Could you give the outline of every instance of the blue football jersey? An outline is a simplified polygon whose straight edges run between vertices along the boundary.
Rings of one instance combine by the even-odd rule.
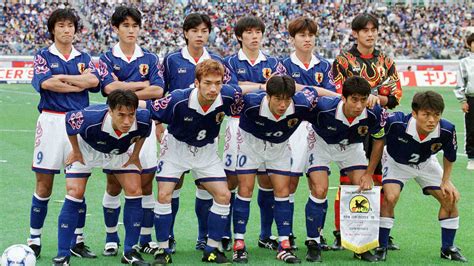
[[[384,128],[386,113],[378,104],[373,109],[365,108],[363,112],[350,123],[343,113],[343,102],[341,98],[337,97],[320,97],[316,106],[308,115],[307,119],[311,124],[316,133],[328,144],[337,144],[346,145],[363,142],[367,135],[370,134],[377,139],[383,138],[384,134]]]
[[[164,88],[163,73],[159,70],[161,69],[158,56],[136,45],[133,56],[129,59],[124,54],[120,48],[118,42],[115,46],[105,53],[100,56],[99,65],[99,71],[101,78],[101,88],[104,95],[104,88],[114,81],[112,73],[121,81],[126,82],[136,82],[149,80],[150,84]]]
[[[241,89],[237,86],[223,85],[220,94],[206,112],[202,108],[198,101],[198,89],[194,88],[190,88],[182,90],[173,90],[167,97],[153,101],[147,101],[147,109],[150,110],[153,120],[157,120],[168,125],[168,132],[174,136],[177,140],[184,142],[192,146],[201,147],[214,142],[219,133],[221,125],[225,115],[238,115],[243,107],[243,101]]]
[[[325,59],[319,56],[313,55],[311,61],[307,67],[299,60],[295,53],[292,53],[289,57],[285,58],[282,62],[286,70],[286,73],[292,77],[298,84],[312,86],[316,86],[321,87],[334,92],[336,91],[335,85],[332,78],[331,64]]]
[[[34,57],[34,73],[32,81],[32,85],[36,91],[40,93],[40,101],[38,105],[38,109],[41,113],[43,109],[59,112],[64,112],[81,109],[89,106],[89,91],[98,92],[99,88],[93,88],[84,90],[80,92],[60,93],[42,89],[41,86],[43,82],[49,79],[54,75],[64,74],[67,75],[81,75],[86,69],[90,69],[93,74],[100,78],[98,73],[91,59],[90,55],[78,51],[73,47],[70,55],[67,60],[63,57],[54,44],[49,47],[41,49]]]
[[[102,104],[100,105],[94,105],[81,110],[68,112],[65,119],[67,134],[72,135],[80,134],[83,140],[96,150],[102,153],[111,154],[121,154],[126,152],[132,144],[141,138],[145,138],[150,135],[152,124],[149,111],[144,109],[137,109],[136,114],[136,120],[129,131],[118,136],[115,132],[112,126],[112,119],[108,112],[108,105]]]
[[[171,92],[178,89],[184,89],[194,87],[195,75],[195,68],[197,64],[205,60],[209,59],[213,59],[223,63],[223,59],[219,56],[211,52],[204,48],[204,52],[199,59],[197,63],[189,53],[187,47],[184,47],[165,56],[162,66],[164,68],[162,69],[165,85],[165,92]]]
[[[224,60],[225,65],[228,70],[228,75],[225,79],[228,84],[238,84],[239,81],[246,81],[265,84],[272,75],[281,75],[285,74],[285,68],[281,63],[276,57],[270,56],[264,54],[260,51],[258,58],[252,63],[247,57],[241,49],[238,53],[227,57]]]
[[[270,110],[266,92],[260,91],[244,95],[244,107],[241,113],[239,124],[240,128],[258,138],[273,143],[281,143],[289,139],[290,137],[297,128],[307,113],[317,105],[317,93],[313,88],[307,87],[293,96],[290,105],[284,114],[277,118]]]
[[[441,150],[443,150],[444,156],[448,161],[453,162],[456,160],[457,146],[457,141],[456,137],[455,126],[447,120],[441,119],[434,131],[421,140],[416,129],[416,119],[410,114],[406,115],[401,112],[395,112],[387,117],[386,121],[385,130],[386,146],[388,154],[398,163],[406,165],[416,165],[425,161]]]

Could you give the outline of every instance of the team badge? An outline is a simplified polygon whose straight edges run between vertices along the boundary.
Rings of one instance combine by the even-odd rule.
[[[218,124],[222,123],[223,119],[224,121],[225,114],[224,112],[220,112],[216,114],[216,123]]]
[[[140,64],[139,67],[139,72],[142,76],[146,76],[147,75],[149,71],[149,67],[148,64]]]
[[[81,73],[81,74],[85,71],[86,67],[84,63],[78,63],[77,65],[79,73]]]
[[[442,145],[441,143],[433,143],[431,146],[431,150],[433,153],[439,151],[441,149]]]
[[[292,128],[298,123],[299,119],[297,118],[293,118],[289,120],[288,121],[288,127],[291,128]]]
[[[315,75],[315,79],[318,83],[322,83],[324,77],[322,72],[316,72]]]
[[[368,126],[359,126],[358,129],[358,133],[360,136],[364,136],[367,135],[368,131]]]
[[[351,199],[349,203],[350,207],[350,211],[353,213],[368,213],[370,209],[370,204],[368,200],[365,196],[359,195],[357,195]]]
[[[136,136],[132,138],[130,142],[130,144],[132,144],[138,141],[141,137],[142,136]]]
[[[271,68],[263,68],[262,71],[263,76],[265,79],[269,79],[271,77],[272,73],[272,72]]]

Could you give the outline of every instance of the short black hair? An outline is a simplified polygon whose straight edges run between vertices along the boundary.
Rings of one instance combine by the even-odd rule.
[[[238,20],[234,28],[234,30],[236,37],[240,37],[241,38],[244,31],[254,28],[259,29],[264,35],[265,29],[265,25],[263,21],[258,17],[254,16],[247,16]],[[241,47],[242,43],[239,39],[238,41]]]
[[[375,15],[367,13],[363,13],[358,15],[352,20],[351,26],[352,30],[357,32],[367,27],[367,26],[369,22],[373,24],[376,29],[378,30],[379,24],[378,19]]]
[[[67,8],[68,9],[58,9],[53,12],[48,19],[47,23],[48,31],[50,35],[51,40],[54,41],[54,28],[57,22],[64,21],[69,21],[73,23],[74,25],[74,33],[78,32],[79,22],[80,18],[76,15],[75,11],[76,10]]]
[[[211,32],[212,26],[211,20],[209,16],[205,14],[197,13],[192,13],[187,16],[186,17],[183,23],[183,32],[186,32],[191,29],[197,27],[203,23],[207,26],[207,27],[210,33]],[[184,36],[186,43],[187,45],[188,43],[188,39]]]
[[[266,87],[266,91],[267,95],[271,97],[274,96],[283,96],[286,98],[290,98],[294,96],[296,88],[296,84],[294,79],[291,77],[287,75],[281,76],[277,76],[275,75],[270,78],[267,82]]]
[[[442,113],[443,112],[445,107],[443,97],[438,93],[434,91],[426,91],[422,92],[419,92],[415,94],[412,100],[412,110],[416,112],[416,113],[420,110],[431,110],[433,111]]]
[[[129,90],[120,89],[116,89],[109,94],[107,98],[107,104],[109,105],[110,109],[115,110],[116,108],[120,108],[121,106],[135,110],[138,108],[139,100],[137,96],[133,91]]]
[[[369,96],[371,93],[371,87],[368,81],[363,78],[359,76],[354,76],[345,80],[344,84],[343,82],[342,94],[346,99],[350,96],[357,94],[363,96]]]
[[[471,33],[467,38],[466,44],[467,43],[469,50],[471,46],[471,44],[474,40],[474,33]]]
[[[141,29],[142,23],[142,15],[140,11],[134,7],[118,6],[115,10],[111,18],[111,25],[116,27],[118,28],[121,23],[125,21],[127,17],[129,17],[133,19],[139,26]]]

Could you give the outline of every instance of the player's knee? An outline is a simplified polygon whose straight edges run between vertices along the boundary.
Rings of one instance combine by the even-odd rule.
[[[72,187],[67,187],[67,195],[68,195],[74,198],[78,199],[82,199],[84,195],[85,191],[85,187],[79,186],[70,186]]]
[[[128,196],[141,196],[142,194],[142,189],[140,185],[138,184],[134,184],[126,187],[124,187],[125,195]]]
[[[393,208],[396,204],[398,200],[399,197],[400,196],[395,193],[386,193],[385,191],[384,195],[384,199],[383,204],[387,206],[388,207]]]
[[[38,183],[35,191],[38,196],[42,198],[47,198],[51,196],[52,192],[52,185],[45,185],[42,183]]]
[[[326,187],[321,186],[317,186],[313,185],[312,188],[313,188],[312,192],[313,196],[314,196],[321,199],[324,198],[326,198],[328,190],[328,188]]]
[[[107,193],[112,196],[116,196],[119,195],[122,189],[121,185],[116,183],[111,183],[107,182],[106,189]]]
[[[448,213],[449,213],[453,212],[457,210],[457,204],[450,196],[446,196],[448,197],[443,198],[441,202],[441,208],[445,209]]]
[[[238,194],[242,197],[247,198],[251,198],[253,193],[253,188],[250,187],[243,184],[240,184],[238,191]]]
[[[141,186],[142,192],[142,194],[145,195],[151,195],[152,193],[153,188],[153,184],[154,183],[150,182],[145,184],[143,182],[142,184],[142,188]]]
[[[158,194],[158,199],[160,203],[167,203],[171,202],[172,192],[174,191],[168,191],[164,189],[159,189]]]
[[[281,188],[277,190],[275,188],[274,192],[274,196],[280,198],[284,198],[288,197],[290,193],[290,189],[288,187],[285,187]]]
[[[221,204],[226,205],[230,203],[230,199],[231,193],[229,190],[222,190],[224,191],[220,191],[214,195],[214,201],[215,201],[219,204]]]

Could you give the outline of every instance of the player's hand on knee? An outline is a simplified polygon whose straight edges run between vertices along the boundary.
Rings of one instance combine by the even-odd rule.
[[[142,168],[141,163],[139,157],[140,156],[130,156],[128,160],[123,166],[125,168],[132,164],[136,166],[137,166],[137,167],[141,172]]]
[[[459,199],[460,195],[458,191],[451,181],[443,181],[440,186],[441,190],[442,193],[444,198],[450,198],[448,199],[452,202],[450,203],[456,203]]]
[[[165,130],[165,129],[162,123],[157,123],[156,126],[156,132],[155,132],[157,140],[161,143]]]
[[[366,173],[361,177],[359,187],[359,192],[363,190],[368,190],[372,189],[373,185],[372,175]]]
[[[66,159],[65,163],[66,165],[70,165],[75,162],[78,162],[84,165],[85,165],[83,157],[81,152],[80,151],[74,152],[76,151],[71,151],[73,152],[70,152]]]

